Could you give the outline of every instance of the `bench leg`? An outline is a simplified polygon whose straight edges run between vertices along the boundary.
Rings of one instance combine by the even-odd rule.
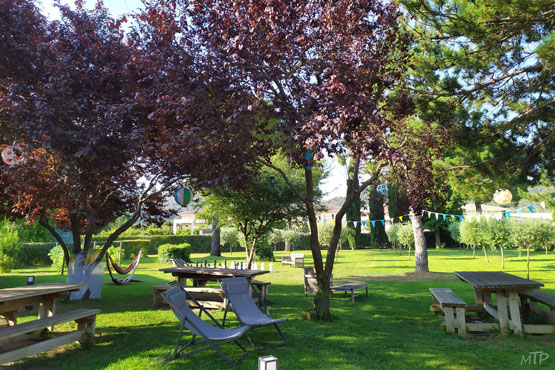
[[[49,300],[41,302],[39,308],[38,317],[39,319],[53,316],[55,313],[56,302],[55,299],[49,299]],[[53,331],[54,327],[53,326],[46,328],[50,331]]]
[[[353,304],[355,301],[354,290],[354,289],[351,290],[352,302]]]
[[[454,315],[453,308],[451,307],[444,307],[443,310],[445,314],[445,318],[446,330],[447,333],[453,333],[455,332],[454,321]]]
[[[465,313],[465,309],[461,307],[457,307],[456,310],[456,321],[458,329],[458,335],[462,337],[466,337],[466,328]]]
[[[521,335],[523,334],[523,330],[522,325],[520,313],[517,297],[517,293],[512,291],[509,294],[509,300],[510,318],[511,326],[515,333]]]
[[[77,329],[80,330],[85,329],[85,335],[81,338],[80,343],[84,343],[86,342],[92,344],[94,344],[95,340],[94,338],[95,332],[96,314],[95,316],[76,320],[78,327]]]
[[[505,295],[504,291],[497,291],[496,294],[497,306],[498,316],[499,314],[500,330],[502,335],[507,335],[509,330],[510,326],[507,309],[507,305],[505,299]]]

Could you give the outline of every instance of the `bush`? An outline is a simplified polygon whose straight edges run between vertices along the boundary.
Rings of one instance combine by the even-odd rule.
[[[456,241],[457,243],[461,243],[462,242],[461,239],[460,229],[461,223],[459,222],[454,222],[450,224],[449,223],[448,230],[452,239]]]
[[[11,269],[19,266],[19,260],[21,252],[23,248],[23,244],[20,240],[18,235],[18,231],[6,225],[0,230],[0,268],[5,272],[9,272]]]
[[[186,262],[190,262],[191,247],[188,243],[184,243],[180,245],[166,244],[160,245],[158,248],[158,254],[159,262],[164,263],[168,263],[172,259],[182,259]]]
[[[268,261],[272,262],[275,261],[272,247],[268,245],[258,245],[255,250],[256,260],[261,261]]]
[[[151,236],[148,251],[150,254],[157,253],[159,246],[166,244],[170,244],[177,245],[185,243],[189,244],[191,247],[191,253],[209,253],[211,249],[211,236],[197,235],[165,235],[163,236]]]
[[[49,257],[49,253],[51,249],[55,247],[56,243],[50,242],[52,243],[23,243],[23,247],[20,252],[19,257],[20,263],[26,266],[35,265],[49,265],[51,261]]]
[[[391,225],[389,229],[386,232],[386,234],[390,243],[391,243],[394,248],[400,243],[399,240],[399,230],[402,226],[404,224],[396,223],[392,225]]]
[[[58,245],[50,250],[48,254],[49,257],[52,262],[52,265],[56,268],[59,273],[61,273],[63,264],[64,264],[64,253],[62,247]]]

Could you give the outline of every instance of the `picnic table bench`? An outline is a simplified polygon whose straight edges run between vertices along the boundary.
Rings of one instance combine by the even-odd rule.
[[[294,268],[299,267],[304,267],[304,253],[291,253],[290,256],[283,256],[281,261],[282,265],[287,264],[292,265]]]
[[[355,290],[366,289],[366,296],[368,296],[368,284],[366,283],[348,282],[344,282],[346,283],[342,283],[335,285],[331,286],[331,289],[332,293],[337,291],[341,291],[345,292],[345,296],[349,290],[351,293],[352,302],[354,303],[355,302],[355,298],[354,293]]]
[[[555,323],[555,295],[546,292],[539,289],[533,289],[535,290],[524,291],[519,293],[521,300],[521,305],[548,319],[550,322]],[[543,304],[550,308],[551,313],[539,307],[538,302]]]
[[[429,308],[435,312],[442,311],[445,316],[445,324],[446,332],[454,333],[457,328],[459,336],[466,337],[466,325],[465,312],[467,307],[467,303],[450,289],[448,288],[430,288],[429,290],[435,303]]]

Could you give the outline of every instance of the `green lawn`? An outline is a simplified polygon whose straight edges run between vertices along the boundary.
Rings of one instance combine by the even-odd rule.
[[[455,279],[452,272],[458,270],[501,270],[500,255],[492,253],[488,265],[480,252],[474,260],[470,251],[448,250],[429,250],[430,274],[423,277],[411,275],[415,258],[390,250],[345,250],[338,256],[333,281],[358,280],[369,282],[369,297],[359,290],[354,304],[341,294],[332,300],[333,322],[326,324],[300,320],[303,310],[311,306],[311,298],[303,295],[303,271],[274,262],[274,273],[261,276],[261,280],[271,281],[269,308],[274,317],[290,319],[281,326],[289,342],[286,347],[275,348],[259,353],[250,353],[240,369],[256,369],[258,356],[272,354],[278,358],[281,369],[522,369],[521,358],[531,352],[542,351],[550,356],[541,366],[555,369],[555,336],[531,336],[502,338],[499,334],[479,335],[471,334],[465,339],[440,331],[441,318],[428,311],[432,300],[428,287],[449,287],[469,303],[474,300],[471,286]],[[153,364],[173,347],[179,324],[171,311],[153,309],[151,285],[172,281],[171,277],[157,270],[168,265],[158,264],[153,256],[142,259],[135,277],[144,282],[123,286],[104,285],[101,300],[87,300],[79,302],[58,302],[58,313],[83,307],[100,308],[103,312],[96,318],[97,345],[82,348],[75,344],[15,363],[13,369],[117,369],[182,368],[209,369],[228,368],[227,363],[214,351],[204,351],[189,358],[158,366]],[[37,283],[65,281],[65,277],[57,275],[51,268],[38,267],[18,270],[0,276],[0,288],[25,285],[25,275],[37,275]],[[545,284],[545,289],[555,294],[555,254],[533,253],[531,265],[531,278]],[[510,250],[507,255],[505,272],[526,277],[526,258]],[[253,333],[259,341],[276,338],[276,334],[271,328],[261,328]],[[241,355],[234,345],[227,345],[222,348],[235,360]],[[20,321],[36,319],[36,307],[34,311],[20,311]],[[224,256],[229,260],[241,260],[242,252]],[[306,251],[305,263],[312,264],[310,252]],[[205,255],[193,255],[195,260],[203,260]],[[216,318],[221,319],[223,312],[215,312]],[[110,282],[106,273],[105,282]]]

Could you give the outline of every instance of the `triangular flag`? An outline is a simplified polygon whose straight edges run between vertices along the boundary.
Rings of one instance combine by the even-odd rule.
[[[430,219],[431,216],[431,212],[429,211],[427,211],[427,214]]]
[[[508,218],[509,220],[511,216],[511,212],[509,211],[507,211],[506,214]]]
[[[443,215],[443,221],[447,220],[446,219],[446,215],[444,213]]]
[[[383,219],[379,221],[383,224],[382,225],[386,226],[385,225],[385,220]]]
[[[362,225],[365,229],[366,227],[366,221],[362,221]]]
[[[477,221],[479,222],[480,220],[480,215],[478,214],[475,216]]]
[[[438,219],[438,213],[434,213],[436,220]]]
[[[454,215],[450,215],[450,217],[454,219],[456,216]]]
[[[487,222],[488,222],[490,217],[490,215],[488,214],[485,215],[486,221]]]
[[[399,216],[400,221],[402,222],[403,220],[403,216]]]
[[[502,218],[502,214],[500,213],[496,214],[495,216],[497,220],[501,220]]]
[[[393,224],[394,223],[394,219],[392,218],[390,218],[390,222]]]
[[[472,216],[471,215],[467,215],[466,217],[469,222],[471,222],[472,218]]]
[[[540,206],[544,209],[546,208],[545,203],[545,201],[541,201],[543,202],[540,202]]]
[[[527,207],[530,211],[532,213],[534,213],[533,208],[533,206],[531,205]]]
[[[375,220],[372,220],[371,223],[372,227],[375,227]]]
[[[324,225],[325,225],[327,220],[325,218],[323,221]]]
[[[459,216],[459,222],[462,222],[463,220],[463,216]]]
[[[516,212],[519,214],[521,214],[521,209],[516,209]]]

